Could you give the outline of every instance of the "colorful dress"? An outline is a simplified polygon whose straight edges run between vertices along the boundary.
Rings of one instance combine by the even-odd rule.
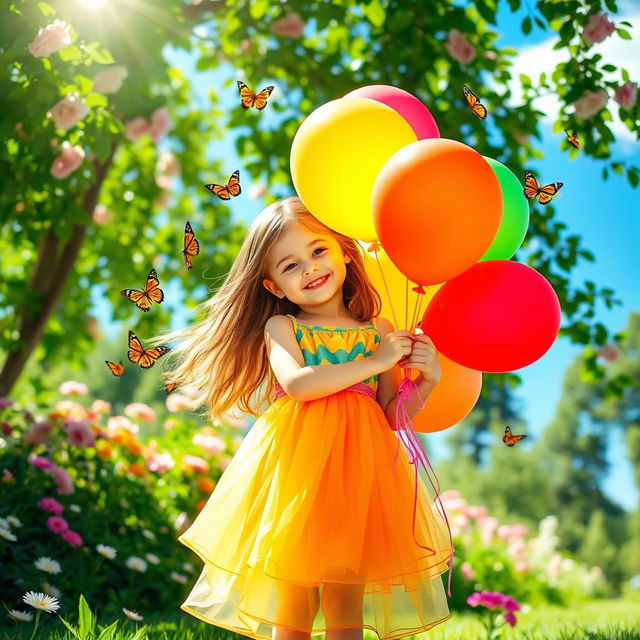
[[[418,481],[417,511],[414,517],[415,470],[376,399],[377,374],[337,393],[308,401],[293,401],[277,384],[275,400],[250,429],[197,518],[178,540],[196,552],[204,563],[203,570],[181,609],[204,621],[250,637],[271,640],[274,626],[320,634],[335,629],[354,627],[372,629],[382,640],[405,637],[428,629],[450,618],[443,580],[451,551],[450,536],[422,477]],[[351,328],[306,325],[289,315],[306,365],[337,364],[373,355],[381,341],[374,319],[366,326]],[[324,590],[337,587],[334,583],[359,606],[325,606]]]

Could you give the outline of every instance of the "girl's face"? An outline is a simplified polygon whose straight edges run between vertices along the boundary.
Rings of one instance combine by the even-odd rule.
[[[341,291],[346,275],[346,264],[352,259],[345,255],[336,239],[332,235],[314,232],[301,225],[291,225],[283,233],[270,252],[267,261],[268,278],[263,279],[263,285],[276,296],[287,299],[303,308],[326,302]],[[322,282],[314,282],[317,286],[309,288],[308,285],[322,277]]]

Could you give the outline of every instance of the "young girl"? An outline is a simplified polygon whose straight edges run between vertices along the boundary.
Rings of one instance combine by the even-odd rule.
[[[417,385],[423,402],[441,377],[433,343],[427,336],[413,336],[407,331],[395,331],[389,320],[377,317],[381,299],[366,277],[361,246],[356,241],[331,230],[311,215],[297,197],[290,197],[268,206],[251,225],[236,260],[219,291],[206,304],[205,318],[185,331],[168,333],[153,342],[179,336],[183,340],[172,352],[182,358],[176,369],[165,374],[165,381],[193,387],[200,392],[193,406],[208,405],[211,417],[218,417],[234,405],[255,416],[260,415],[251,397],[266,382],[258,401],[274,399],[253,425],[196,520],[177,540],[197,553],[204,563],[203,571],[181,608],[202,620],[246,636],[271,640],[308,640],[311,635],[326,633],[327,640],[362,640],[364,627],[372,630],[382,639],[400,638],[424,631],[450,618],[442,577],[452,550],[444,523],[431,501],[422,478],[416,486],[415,473],[393,430],[397,391],[402,372],[396,363],[406,356],[406,367],[420,369]],[[414,515],[414,487],[418,487],[417,510]]]

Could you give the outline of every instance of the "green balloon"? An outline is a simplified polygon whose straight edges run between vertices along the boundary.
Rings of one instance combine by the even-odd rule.
[[[487,156],[483,156],[494,172],[500,184],[503,201],[503,211],[502,220],[497,233],[492,243],[479,261],[498,259],[509,260],[521,245],[528,228],[530,212],[528,202],[524,195],[522,185],[512,171],[498,161]]]

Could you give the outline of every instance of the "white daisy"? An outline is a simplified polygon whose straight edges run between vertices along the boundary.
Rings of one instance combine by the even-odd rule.
[[[12,527],[21,527],[23,526],[21,521],[16,517],[11,515],[10,515],[6,518]]]
[[[7,529],[0,527],[0,537],[10,541],[16,541],[17,537]]]
[[[122,606],[122,611],[130,618],[134,620],[142,620],[145,619],[136,612],[127,609],[123,607]]]
[[[145,556],[149,562],[156,565],[160,563],[160,559],[157,555],[150,553],[146,553]]]
[[[101,544],[99,544],[95,547],[100,554],[109,559],[114,559],[117,554],[117,550],[113,547]]]
[[[79,505],[75,504],[71,504],[69,507],[70,510],[76,512],[76,513],[80,513],[81,512],[81,508]]]
[[[44,592],[59,599],[61,599],[62,595],[62,593],[59,589],[52,585],[47,582],[44,582],[42,587]]]
[[[147,529],[143,529],[145,530],[142,530],[142,534],[147,538],[152,540],[156,537],[154,533],[151,531]]]
[[[190,572],[192,572],[196,569],[195,568],[192,563],[188,562],[184,562],[182,565],[183,570]]]
[[[41,557],[33,563],[36,568],[51,574],[57,574],[61,572],[61,565],[57,561],[52,559],[49,557]]]
[[[51,613],[55,612],[60,606],[58,603],[56,598],[39,592],[29,591],[23,597],[23,601],[33,607]]]
[[[33,614],[29,612],[25,612],[13,609],[9,613],[10,616],[17,620],[28,622],[31,622],[33,619]]]
[[[172,571],[170,575],[171,579],[175,581],[180,583],[185,584],[187,580],[187,577],[174,571]]]
[[[0,528],[7,529],[7,530],[10,529],[10,525],[11,526],[7,518],[0,517]]]
[[[141,572],[146,572],[147,568],[147,563],[141,558],[134,556],[130,556],[125,563],[128,568]]]

